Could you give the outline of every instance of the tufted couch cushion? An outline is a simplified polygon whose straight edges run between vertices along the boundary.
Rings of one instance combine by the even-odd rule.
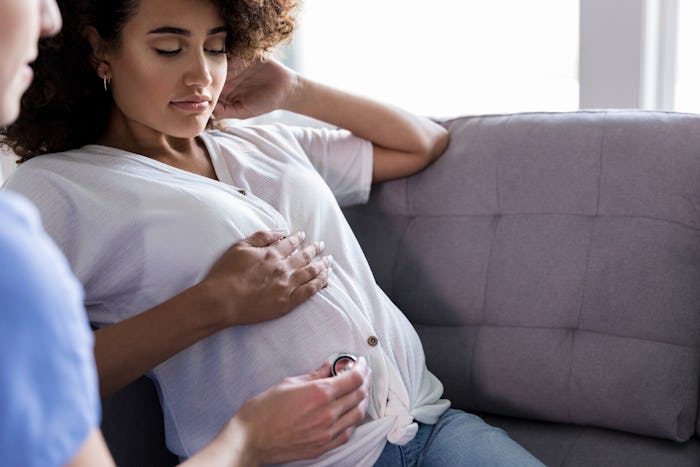
[[[446,395],[458,407],[472,411],[607,428],[678,441],[688,440],[699,429],[698,414],[700,363],[700,116],[668,113],[622,112],[578,112],[466,117],[444,122],[453,137],[446,154],[426,172],[378,186],[368,206],[346,210],[380,284],[415,325],[423,340],[431,369],[446,383]]]

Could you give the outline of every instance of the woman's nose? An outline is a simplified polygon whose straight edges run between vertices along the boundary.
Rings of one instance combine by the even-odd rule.
[[[204,52],[196,55],[196,58],[192,64],[185,77],[185,84],[189,86],[206,86],[212,83],[212,74]]]

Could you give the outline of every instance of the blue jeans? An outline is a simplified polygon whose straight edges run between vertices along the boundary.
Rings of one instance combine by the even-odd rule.
[[[536,466],[540,467],[544,465],[522,447],[516,443],[502,430],[486,424],[480,417],[457,410],[450,409],[440,417],[435,425],[419,424],[419,429],[414,439],[402,447],[388,442],[374,467],[410,467],[415,466],[436,467],[463,466],[486,467],[499,467],[514,466],[521,467]]]

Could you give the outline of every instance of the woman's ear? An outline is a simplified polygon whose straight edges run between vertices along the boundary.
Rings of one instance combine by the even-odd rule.
[[[90,62],[100,78],[111,78],[111,68],[109,58],[110,47],[93,26],[89,26],[84,30],[83,34],[90,45],[92,50],[90,57]]]

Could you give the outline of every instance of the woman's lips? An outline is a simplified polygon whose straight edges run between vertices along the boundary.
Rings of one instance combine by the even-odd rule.
[[[172,101],[171,104],[176,107],[187,112],[194,113],[199,113],[204,112],[208,110],[210,106],[210,101],[206,100],[203,101],[199,100],[185,100],[181,101]]]

